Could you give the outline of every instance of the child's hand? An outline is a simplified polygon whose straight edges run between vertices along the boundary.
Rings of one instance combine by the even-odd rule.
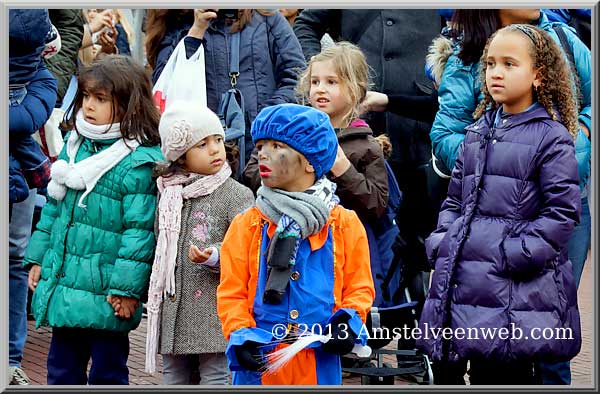
[[[132,317],[139,303],[137,299],[129,297],[121,296],[116,296],[108,295],[107,300],[111,305],[115,311],[115,316],[128,319]]]
[[[188,256],[190,260],[194,263],[202,263],[206,262],[211,255],[212,253],[212,249],[208,248],[201,250],[196,246],[195,245],[191,245],[189,250],[189,254]]]
[[[28,285],[29,287],[33,292],[37,286],[40,279],[41,273],[41,267],[38,265],[32,265],[30,271],[29,270]]]
[[[100,31],[103,27],[107,27],[111,28],[113,24],[113,17],[112,12],[109,8],[100,13],[96,13],[89,15],[90,18],[89,25],[91,32],[94,33]]]
[[[115,315],[118,316],[119,311],[121,307],[121,297],[117,296],[109,295],[106,298],[107,300],[111,305],[115,311]]]
[[[135,298],[121,296],[120,298],[121,302],[120,307],[118,314],[119,317],[127,319],[131,318],[139,304],[139,300]]]
[[[112,54],[116,53],[116,37],[118,36],[118,32],[116,28],[112,27],[111,28],[110,32],[105,31],[100,34],[98,38],[98,42],[101,46],[101,52],[108,54]]]
[[[333,166],[331,169],[331,171],[336,178],[342,175],[350,168],[351,164],[347,158],[341,147],[338,145],[337,155]]]

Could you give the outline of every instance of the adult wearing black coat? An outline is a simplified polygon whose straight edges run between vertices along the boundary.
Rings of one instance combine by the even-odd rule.
[[[304,9],[295,21],[294,30],[307,60],[321,50],[320,38],[327,32],[335,41],[343,40],[353,42],[361,48],[374,72],[372,89],[393,96],[400,95],[408,107],[414,104],[411,98],[418,102],[431,95],[433,91],[432,83],[424,73],[425,56],[432,39],[439,34],[443,22],[435,9]],[[375,134],[388,133],[393,144],[393,153],[389,160],[404,196],[398,219],[403,238],[408,242],[409,255],[406,260],[413,266],[427,267],[423,241],[435,227],[439,208],[426,199],[426,167],[431,157],[431,148],[429,132],[435,111],[418,120],[399,115],[398,110],[393,113],[371,113],[368,122]]]

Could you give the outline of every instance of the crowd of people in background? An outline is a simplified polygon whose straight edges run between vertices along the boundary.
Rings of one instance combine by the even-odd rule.
[[[48,384],[128,384],[129,335],[147,315],[146,369],[152,373],[161,354],[163,384],[342,384],[342,368],[356,362],[348,355],[368,343],[361,326],[370,322],[369,308],[396,303],[408,279],[418,302],[415,312],[420,326],[461,328],[518,326],[527,329],[537,325],[572,329],[573,339],[482,341],[398,339],[397,348],[417,349],[431,358],[436,384],[464,384],[467,372],[471,384],[571,384],[570,361],[582,347],[577,292],[591,243],[590,189],[592,127],[590,9],[147,9],[140,31],[123,9],[10,9],[9,14],[9,381],[22,386],[31,383],[21,364],[30,313],[38,326],[53,328],[47,363]],[[203,50],[206,105],[196,100],[168,102],[163,112],[154,101],[153,89],[179,44],[184,44],[186,59]],[[265,373],[271,354],[285,350],[299,324],[328,326],[331,337],[324,343],[312,342],[276,373]],[[239,92],[245,129],[242,162],[221,115],[224,95],[232,88]],[[283,341],[271,334],[277,323],[284,323],[290,332]],[[143,46],[143,58],[136,59],[135,48]]]

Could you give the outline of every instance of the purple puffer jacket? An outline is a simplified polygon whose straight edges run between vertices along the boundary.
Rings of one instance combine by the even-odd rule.
[[[419,323],[423,333],[416,346],[436,360],[454,362],[470,359],[481,359],[505,362],[524,360],[553,362],[571,359],[579,352],[581,344],[580,320],[571,263],[568,259],[566,245],[573,228],[580,219],[580,189],[573,140],[563,125],[552,120],[544,108],[537,104],[525,112],[503,116],[496,128],[492,127],[496,111],[489,111],[475,123],[466,128],[467,133],[453,172],[446,200],[439,215],[438,228],[426,241],[428,257],[435,266],[430,290]],[[447,341],[431,332],[449,326],[455,335]],[[485,338],[482,329],[504,328],[509,332]],[[552,339],[531,339],[542,335],[544,327],[547,338],[554,331]],[[519,340],[519,329],[523,330],[523,338]],[[556,334],[563,327],[569,331]],[[556,339],[570,335],[571,339]],[[514,327],[515,336],[510,338]]]

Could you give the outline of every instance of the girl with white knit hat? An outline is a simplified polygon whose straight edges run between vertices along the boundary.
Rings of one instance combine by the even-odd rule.
[[[231,169],[226,159],[223,128],[217,115],[197,102],[174,102],[163,112],[159,126],[163,153],[168,163],[157,167],[159,198],[156,226],[157,246],[148,295],[148,321],[146,351],[146,370],[152,374],[155,370],[156,353],[163,354],[163,384],[193,384],[193,375],[200,374],[200,384],[227,384],[229,372],[224,352],[227,344],[217,315],[216,290],[220,280],[219,257],[221,242],[234,216],[253,205],[254,197],[251,190],[231,178]]]

